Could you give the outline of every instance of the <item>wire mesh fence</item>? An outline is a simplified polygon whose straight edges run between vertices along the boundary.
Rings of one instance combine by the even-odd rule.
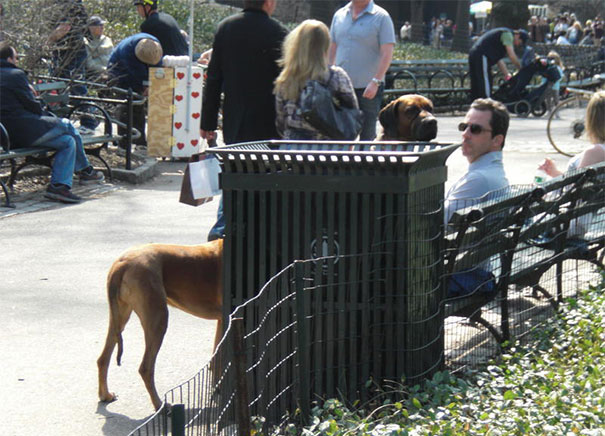
[[[334,396],[349,405],[372,398],[384,383],[405,381],[415,383],[438,369],[458,370],[483,365],[502,351],[502,343],[487,326],[491,325],[504,339],[522,340],[546,318],[554,316],[557,305],[600,276],[595,266],[602,268],[605,225],[603,178],[580,172],[542,187],[518,186],[509,189],[506,197],[495,198],[458,213],[460,217],[471,216],[472,220],[458,241],[464,247],[451,257],[451,244],[443,242],[436,262],[429,245],[461,233],[460,227],[443,233],[444,226],[435,226],[431,232],[401,231],[410,221],[427,219],[427,214],[442,218],[442,208],[411,213],[399,212],[379,215],[384,231],[374,233],[364,253],[322,256],[288,264],[230,314],[225,334],[212,359],[196,376],[166,393],[164,408],[132,434],[247,435],[252,429],[263,434],[283,434],[286,423],[302,426],[308,421],[313,404]],[[448,306],[456,299],[448,294],[453,274],[470,269],[488,268],[495,280],[497,292],[464,312],[448,312]],[[459,300],[473,301],[474,295],[464,295]],[[476,290],[490,281],[490,277],[477,285]],[[472,210],[481,210],[481,215],[473,217]],[[451,259],[457,268],[447,269]],[[581,236],[575,229],[583,225]],[[413,246],[413,252],[402,255]]]

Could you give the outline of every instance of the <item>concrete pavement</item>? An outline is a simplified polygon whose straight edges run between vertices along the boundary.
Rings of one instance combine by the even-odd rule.
[[[26,206],[18,203],[16,212],[0,208],[0,232],[3,248],[0,252],[0,308],[3,330],[0,336],[0,390],[3,398],[1,435],[126,435],[153,412],[149,398],[137,371],[143,352],[143,337],[138,319],[133,316],[124,333],[124,354],[121,367],[116,367],[114,355],[109,374],[109,388],[118,394],[119,400],[108,405],[98,403],[96,361],[105,340],[108,317],[105,284],[106,274],[113,260],[128,247],[151,242],[190,244],[203,242],[214,220],[218,202],[214,201],[196,208],[178,203],[178,198],[184,162],[159,162],[156,178],[140,186],[107,185],[82,194],[89,200],[77,205],[62,205],[39,198]],[[168,331],[158,358],[156,380],[160,395],[195,374],[209,359],[213,340],[215,324],[171,309]],[[563,166],[567,158],[555,153],[546,137],[544,119],[513,119],[504,152],[506,168],[512,183],[531,183],[537,165],[547,154]],[[439,117],[439,134],[437,140],[441,142],[459,142],[460,134],[456,128],[462,117]],[[466,161],[457,150],[448,161],[449,184],[466,171]]]

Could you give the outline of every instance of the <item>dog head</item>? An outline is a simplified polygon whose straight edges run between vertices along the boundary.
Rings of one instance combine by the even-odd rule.
[[[437,121],[433,114],[433,105],[430,99],[423,96],[415,94],[411,94],[402,96],[391,102],[380,111],[379,120],[383,128],[383,133],[380,139],[385,140],[414,141],[429,141],[433,139],[437,136]]]

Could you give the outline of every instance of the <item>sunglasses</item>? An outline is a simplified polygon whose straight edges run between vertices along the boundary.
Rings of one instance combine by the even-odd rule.
[[[476,135],[480,134],[485,131],[487,132],[491,132],[493,130],[484,127],[478,124],[473,124],[461,123],[458,125],[458,129],[460,132],[464,132],[467,128],[471,128],[470,129],[471,134]]]

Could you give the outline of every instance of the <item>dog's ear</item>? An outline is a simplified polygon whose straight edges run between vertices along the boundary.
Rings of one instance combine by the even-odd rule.
[[[383,127],[385,136],[391,138],[396,138],[397,136],[398,109],[399,101],[397,100],[392,101],[380,111],[379,116],[379,122]]]

